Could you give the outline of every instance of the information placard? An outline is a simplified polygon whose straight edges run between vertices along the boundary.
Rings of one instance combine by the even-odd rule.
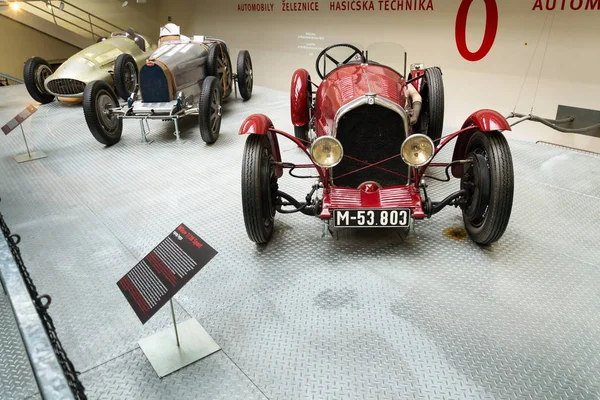
[[[181,224],[121,279],[116,283],[143,324],[145,323],[165,304],[197,273],[216,255],[217,251],[207,244],[185,225]]]
[[[7,123],[1,128],[4,134],[7,135],[18,126],[25,120],[30,116],[37,111],[37,107],[33,105],[29,105],[29,106]]]

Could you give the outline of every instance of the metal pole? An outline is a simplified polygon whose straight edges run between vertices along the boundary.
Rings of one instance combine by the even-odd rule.
[[[181,140],[180,135],[179,127],[178,123],[178,119],[179,118],[175,117],[173,119],[175,127],[175,132],[176,140],[179,141]]]
[[[51,1],[47,4],[50,4],[50,8],[53,18],[55,24],[58,25],[56,19],[56,17],[54,13],[54,7],[51,3]]]
[[[31,155],[26,138],[22,125],[23,124],[19,124],[26,147],[29,158],[31,159]]]
[[[90,28],[92,35],[92,41],[95,41],[94,35],[95,36],[93,29],[93,26],[91,18],[91,14],[88,14],[89,24],[90,22]]]
[[[177,346],[180,347],[180,345],[178,333],[176,320],[173,303],[172,299],[171,298],[170,303],[171,311],[173,320],[175,333],[176,337]]]

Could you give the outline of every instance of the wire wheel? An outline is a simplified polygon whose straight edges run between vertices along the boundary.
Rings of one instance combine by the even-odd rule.
[[[223,43],[219,42],[212,44],[209,50],[207,65],[207,75],[214,76],[218,81],[221,92],[221,97],[224,98],[228,97],[232,90],[233,78],[233,72],[231,67],[231,63],[227,49]]]
[[[249,100],[251,98],[253,87],[253,68],[251,58],[249,53],[246,49],[239,52],[237,62],[237,68],[238,84],[240,92],[241,97],[245,100]]]
[[[220,93],[218,88],[214,88],[213,93],[211,97],[210,123],[212,132],[218,131],[221,119],[221,108]]]
[[[126,89],[130,92],[134,92],[136,84],[137,80],[137,73],[134,66],[131,64],[127,64],[125,70],[125,75],[124,73],[125,81],[125,85]]]
[[[135,90],[138,80],[138,72],[137,65],[131,55],[127,54],[120,54],[115,63],[114,77],[115,85],[115,91],[123,100],[127,100],[129,97]]]
[[[201,137],[205,143],[210,144],[214,143],[218,138],[220,131],[222,112],[222,101],[221,90],[217,81],[217,78],[213,76],[207,76],[202,84],[199,107],[199,121]]]

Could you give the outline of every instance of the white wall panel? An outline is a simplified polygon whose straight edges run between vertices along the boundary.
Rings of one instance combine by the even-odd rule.
[[[182,0],[175,2],[162,0],[160,5],[159,22],[164,23],[170,15],[185,33],[213,35],[226,40],[234,51],[243,48],[250,50],[254,63],[257,84],[287,91],[292,72],[299,67],[308,68],[313,74],[316,52],[300,48],[311,42],[320,46],[339,41],[367,44],[379,41],[397,41],[407,48],[410,62],[424,62],[428,65],[439,65],[443,70],[447,96],[447,126],[456,128],[472,110],[484,107],[494,108],[503,113],[512,112],[524,81],[524,90],[516,110],[528,113],[534,104],[534,113],[548,117],[555,116],[558,103],[600,110],[600,75],[595,72],[600,64],[600,0],[582,0],[580,10],[571,10],[571,0],[558,1],[553,11],[548,10],[555,0],[496,0],[499,12],[499,24],[494,45],[486,57],[476,62],[467,61],[458,52],[455,37],[455,25],[461,0],[432,0],[433,11],[330,11],[330,1],[319,1],[319,12],[282,12],[282,1],[250,2],[235,0]],[[476,51],[482,40],[485,24],[486,7],[483,0],[473,0],[467,20],[467,44],[471,51]],[[544,138],[555,133],[528,122],[520,132],[533,138]],[[238,4],[266,4],[271,12],[238,11]],[[322,40],[299,39],[307,33],[326,38]],[[531,62],[529,76],[525,80],[525,72]],[[588,138],[575,138],[587,144]],[[579,6],[579,0],[573,0],[574,7]],[[381,3],[374,1],[374,7],[379,8]],[[534,100],[538,78],[540,83]]]

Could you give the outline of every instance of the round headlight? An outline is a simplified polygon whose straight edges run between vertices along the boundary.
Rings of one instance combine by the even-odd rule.
[[[330,136],[322,136],[314,141],[311,147],[311,154],[315,163],[321,167],[328,168],[333,167],[340,163],[343,157],[343,149],[341,143],[336,139]]]
[[[401,149],[401,155],[403,160],[409,165],[415,167],[419,167],[428,163],[433,157],[435,148],[432,140],[428,136],[421,134],[412,134],[403,143]]]

